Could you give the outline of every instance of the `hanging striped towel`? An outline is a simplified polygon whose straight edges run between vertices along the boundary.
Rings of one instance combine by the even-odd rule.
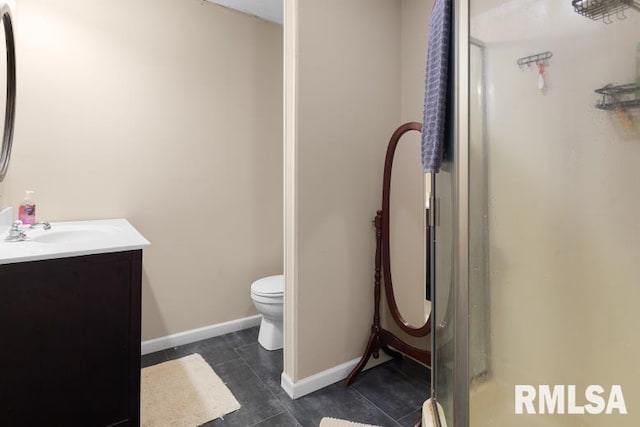
[[[436,0],[429,25],[429,36],[425,87],[424,112],[422,134],[422,159],[424,173],[435,173],[439,171],[444,151],[444,136],[445,132],[449,54],[452,20],[452,0]]]

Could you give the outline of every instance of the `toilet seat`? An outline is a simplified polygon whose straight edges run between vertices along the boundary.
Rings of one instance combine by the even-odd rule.
[[[263,278],[256,281],[251,285],[251,292],[253,295],[267,297],[279,297],[283,296],[284,292],[284,275],[276,275]]]

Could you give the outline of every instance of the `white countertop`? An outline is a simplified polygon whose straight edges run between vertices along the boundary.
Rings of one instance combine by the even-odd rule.
[[[150,242],[141,235],[126,219],[110,219],[108,220],[74,221],[68,222],[52,222],[50,230],[44,230],[40,227],[25,230],[28,237],[25,241],[14,242],[4,241],[8,234],[6,227],[0,228],[0,264],[5,264],[80,256],[142,249],[150,245]]]

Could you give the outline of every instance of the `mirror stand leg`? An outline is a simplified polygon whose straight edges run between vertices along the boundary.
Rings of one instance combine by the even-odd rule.
[[[372,355],[376,358],[379,351],[379,346],[380,338],[376,330],[372,327],[372,332],[367,345],[365,352],[358,363],[351,372],[344,382],[344,387],[349,387],[353,382],[357,376],[363,369]]]
[[[391,349],[386,343],[382,343],[380,346],[381,349],[390,356],[395,359],[401,359],[404,357],[402,353],[396,351]]]

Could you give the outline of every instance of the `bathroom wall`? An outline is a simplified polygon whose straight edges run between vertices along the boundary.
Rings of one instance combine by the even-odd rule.
[[[382,173],[385,151],[392,132],[405,120],[420,120],[424,62],[415,73],[403,74],[404,64],[412,68],[420,59],[410,58],[410,53],[421,49],[425,42],[427,14],[421,24],[403,13],[403,1],[363,0],[345,2],[336,0],[321,2],[293,0],[285,2],[288,54],[286,68],[292,77],[287,79],[287,196],[286,209],[293,225],[286,238],[287,256],[287,306],[296,308],[286,312],[286,325],[285,372],[294,382],[361,356],[368,338],[373,311],[373,275],[375,243],[371,222],[381,204]],[[420,302],[424,294],[422,233],[418,230],[418,237],[401,250],[416,263],[405,274],[411,278],[418,277],[409,299]],[[422,177],[418,157],[400,157],[396,166],[400,171],[407,165],[415,171],[417,179],[411,187],[398,189],[394,196],[400,199],[405,192],[412,193],[407,205],[416,208],[418,221],[422,220]],[[403,38],[411,38],[410,31],[402,29],[404,20],[414,28],[420,41],[403,49]],[[408,308],[419,319],[424,319],[424,304],[419,304]],[[416,11],[425,9],[424,3],[416,1],[407,2],[406,7]],[[404,100],[403,87],[410,94],[412,88],[419,93]]]
[[[38,216],[44,220],[69,220],[126,217],[153,243],[144,255],[143,300],[143,340],[256,314],[249,295],[250,283],[258,277],[282,272],[282,27],[200,0],[76,1],[20,0],[17,13],[18,105],[13,159],[6,193],[11,204],[18,205],[25,189],[37,190]]]
[[[390,221],[390,254],[392,261],[392,276],[395,298],[401,313],[406,320],[413,325],[420,326],[426,321],[430,311],[430,305],[425,303],[426,283],[426,263],[425,204],[428,190],[421,164],[420,135],[417,131],[403,135],[395,155],[392,178]],[[400,42],[400,120],[397,125],[411,121],[422,122],[425,71],[428,37],[428,22],[434,0],[398,0],[401,15]],[[422,348],[429,348],[429,338],[415,338],[402,331],[393,320],[386,306],[386,299],[383,294],[383,326],[413,345]]]
[[[5,189],[8,184],[8,178],[6,175],[4,181],[0,183],[0,210],[4,209],[5,207],[9,206],[9,204],[7,200],[6,201]]]
[[[400,8],[398,2],[384,0],[322,1],[297,1],[297,137],[295,141],[297,161],[297,238],[298,242],[296,295],[297,319],[295,329],[293,366],[286,366],[285,371],[296,381],[360,356],[366,343],[372,314],[374,238],[371,221],[379,207],[383,159],[390,132],[397,126],[400,116],[400,53]]]
[[[540,1],[511,1],[476,16],[472,22],[472,34],[486,43],[488,172],[490,301],[486,308],[490,318],[490,380],[474,389],[472,404],[472,425],[519,425],[524,422],[543,426],[637,426],[640,397],[640,347],[636,333],[640,270],[639,227],[640,204],[635,183],[640,182],[640,115],[601,111],[593,107],[599,98],[593,90],[609,83],[632,83],[636,75],[635,50],[640,38],[640,13],[629,11],[626,19],[607,25],[581,17],[572,10],[570,2]],[[602,384],[608,392],[611,383],[622,385],[628,416],[541,416],[513,417],[513,390],[514,384],[576,384],[579,405],[584,404],[584,388],[590,384]],[[538,90],[536,68],[520,70],[515,63],[519,57],[547,50],[554,52],[546,73],[548,88],[544,94]]]
[[[411,131],[402,137],[394,158],[391,194],[391,230],[390,240],[393,283],[396,300],[403,317],[413,325],[423,325],[429,314],[429,306],[425,305],[426,289],[425,279],[426,271],[425,200],[427,196],[421,162],[420,133]],[[400,0],[401,16],[400,41],[400,119],[399,124],[411,121],[422,122],[424,94],[425,71],[428,37],[428,22],[434,0]],[[412,344],[426,349],[429,345],[429,338],[414,338],[403,332],[387,314],[383,321],[385,327]]]
[[[401,54],[401,121],[423,121],[424,88],[428,37],[428,24],[434,0],[401,0],[401,44],[400,48]]]

